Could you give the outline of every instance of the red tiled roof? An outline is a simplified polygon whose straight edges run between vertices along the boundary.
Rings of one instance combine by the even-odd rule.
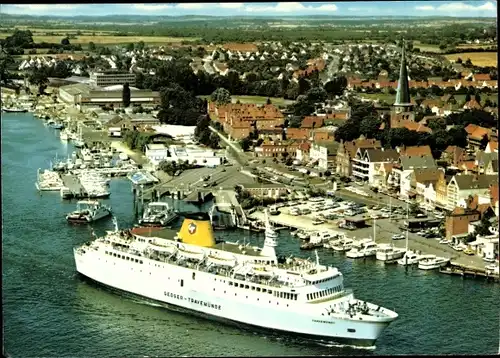
[[[432,155],[431,149],[430,146],[426,145],[424,146],[415,146],[403,147],[403,148],[400,153],[401,156],[405,155],[408,156],[415,156]]]
[[[490,81],[491,79],[490,75],[488,74],[474,74],[473,77],[475,81]]]
[[[347,120],[348,118],[348,113],[347,111],[343,111],[341,112],[335,112],[326,114],[326,119],[329,120],[337,119],[340,120]]]
[[[309,130],[305,128],[287,128],[286,133],[286,138],[289,139],[308,139],[309,135]]]
[[[223,49],[224,48],[233,52],[237,51],[244,52],[257,52],[258,50],[257,46],[255,44],[251,43],[227,43],[223,45]]]
[[[312,116],[305,116],[303,120],[301,126],[301,128],[313,128],[313,124],[315,129],[323,126],[324,124],[324,117]]]

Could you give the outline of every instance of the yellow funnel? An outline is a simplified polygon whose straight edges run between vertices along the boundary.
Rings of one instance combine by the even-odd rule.
[[[179,236],[182,242],[188,244],[205,247],[211,247],[215,246],[215,240],[211,224],[209,220],[202,220],[191,218],[186,217],[183,222],[182,226],[179,232]]]

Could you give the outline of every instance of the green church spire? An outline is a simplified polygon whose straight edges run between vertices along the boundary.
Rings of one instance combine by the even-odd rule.
[[[409,88],[407,67],[405,55],[405,43],[403,39],[402,50],[402,56],[401,63],[400,72],[397,89],[396,99],[394,105],[397,106],[410,106],[411,104]]]

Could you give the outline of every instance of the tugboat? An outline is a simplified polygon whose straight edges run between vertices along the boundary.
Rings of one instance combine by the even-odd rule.
[[[67,221],[73,223],[88,223],[96,221],[111,215],[111,210],[109,207],[102,205],[99,201],[91,200],[83,200],[77,202],[77,210],[70,213],[66,216]]]

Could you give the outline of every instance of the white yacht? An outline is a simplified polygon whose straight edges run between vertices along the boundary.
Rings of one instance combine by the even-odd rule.
[[[346,253],[346,257],[351,258],[360,258],[372,256],[375,256],[377,251],[378,246],[373,240],[369,239],[363,239],[356,242],[351,249]]]
[[[45,170],[42,172],[38,168],[37,175],[37,180],[35,184],[39,191],[59,191],[64,185],[58,173],[53,171]]]
[[[344,237],[339,242],[332,246],[332,248],[334,251],[341,252],[345,252],[351,250],[355,242],[352,238]]]
[[[151,202],[146,207],[142,217],[139,221],[139,224],[145,226],[166,226],[173,222],[178,216],[171,207],[167,203],[163,202]]]
[[[427,258],[432,258],[436,256],[432,255],[422,255],[410,250],[406,251],[402,258],[396,262],[400,265],[407,266],[416,264],[421,260]]]
[[[432,255],[430,255],[425,258],[421,259],[418,263],[418,268],[424,270],[428,270],[437,269],[445,266],[450,262],[450,258],[439,257]]]
[[[77,202],[77,210],[70,213],[66,216],[67,222],[84,223],[88,223],[93,222],[111,215],[111,210],[108,206],[102,205],[99,201],[89,200],[82,200]]]
[[[379,244],[376,253],[376,259],[381,261],[388,262],[396,260],[402,258],[405,253],[405,249],[398,248],[391,244]]]
[[[69,132],[65,129],[64,129],[60,131],[59,135],[61,140],[66,141],[68,141],[70,139],[68,133]]]
[[[325,341],[354,344],[360,346],[373,346],[386,327],[398,317],[397,313],[372,303],[360,300],[354,297],[353,291],[344,287],[342,273],[336,268],[320,264],[318,254],[315,262],[297,258],[288,258],[285,263],[279,263],[275,251],[278,235],[270,226],[266,216],[266,237],[262,248],[216,241],[207,214],[198,213],[187,215],[178,234],[173,238],[160,230],[137,228],[132,230],[108,232],[104,237],[96,238],[75,248],[74,255],[77,273],[106,286],[160,302],[169,306],[177,306],[189,311],[238,323],[267,329],[284,334],[294,334]]]

